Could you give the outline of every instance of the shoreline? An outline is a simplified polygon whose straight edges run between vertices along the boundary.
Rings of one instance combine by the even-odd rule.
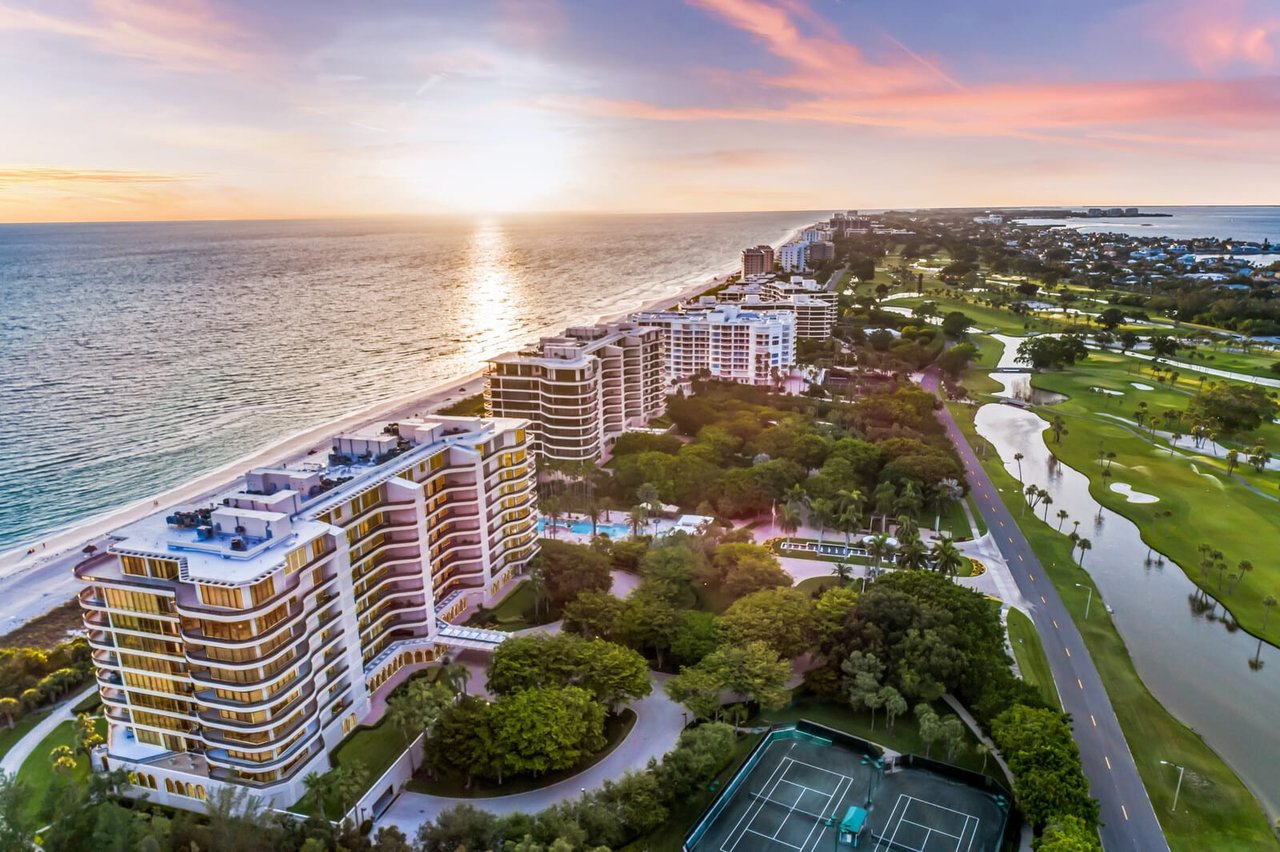
[[[322,452],[333,435],[376,421],[401,419],[409,416],[432,414],[449,404],[483,391],[484,366],[387,400],[377,401],[269,443],[254,452],[228,462],[180,484],[50,531],[0,553],[0,581],[10,582],[22,575],[77,554],[86,544],[100,540],[118,528],[171,507],[212,497],[234,484],[244,471],[255,466],[289,464],[309,458],[309,451]],[[626,310],[597,318],[596,323],[617,321],[634,312],[672,307],[723,283],[735,273],[713,273],[710,278],[669,295],[658,297]],[[797,237],[805,226],[798,226],[777,243],[775,248]],[[42,613],[31,613],[21,620],[28,620]],[[50,602],[49,610],[63,601]]]

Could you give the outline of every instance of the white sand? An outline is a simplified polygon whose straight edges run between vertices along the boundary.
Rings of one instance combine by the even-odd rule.
[[[1093,386],[1089,389],[1094,392],[1112,396],[1123,396],[1125,392]]]
[[[1150,391],[1154,390],[1154,387],[1143,383],[1131,382],[1131,386],[1138,390],[1143,391]]]
[[[1112,483],[1109,488],[1114,492],[1122,494],[1129,503],[1143,504],[1147,504],[1159,502],[1159,498],[1154,495],[1133,490],[1131,486],[1125,483]]]

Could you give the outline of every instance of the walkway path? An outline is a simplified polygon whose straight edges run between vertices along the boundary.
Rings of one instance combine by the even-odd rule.
[[[1092,794],[1100,801],[1102,826],[1099,832],[1106,852],[1160,852],[1169,848],[1106,692],[1084,642],[1058,594],[957,424],[945,406],[938,414],[965,467],[971,489],[997,547],[1012,570],[1012,576],[1023,597],[1033,602],[1030,616],[1040,636],[1065,710],[1074,719],[1074,733]],[[922,384],[923,389],[937,393],[938,375],[931,370]]]
[[[686,715],[682,707],[667,697],[663,688],[667,675],[652,673],[653,692],[647,697],[629,705],[637,716],[635,724],[625,739],[607,756],[580,774],[547,787],[513,795],[483,798],[450,798],[404,791],[374,826],[395,825],[412,838],[423,823],[434,820],[439,813],[453,806],[464,803],[500,815],[521,812],[533,814],[559,802],[580,796],[583,790],[595,789],[610,779],[616,779],[628,771],[644,769],[651,759],[659,759],[674,748],[685,725]]]
[[[9,749],[0,761],[0,771],[15,776],[27,758],[33,753],[35,749],[60,723],[74,719],[71,708],[95,692],[98,688],[96,683],[72,696],[53,708],[44,718]]]

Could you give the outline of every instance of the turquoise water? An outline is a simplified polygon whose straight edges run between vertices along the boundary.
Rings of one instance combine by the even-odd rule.
[[[596,526],[597,534],[605,535],[614,540],[623,539],[629,537],[631,533],[631,528],[629,524],[613,523],[598,523]],[[589,520],[562,521],[556,524],[557,529],[568,530],[577,535],[590,535],[592,531],[592,526]],[[545,528],[549,526],[544,519],[540,518],[537,525],[539,533],[543,533]]]
[[[295,222],[153,223],[0,226],[0,478],[0,551],[48,531],[175,486],[285,437],[358,408],[411,392],[480,368],[485,358],[517,347],[525,341],[674,294],[735,267],[742,245],[781,241],[789,232],[826,214],[778,212],[657,216],[532,216],[474,219],[414,218]]]

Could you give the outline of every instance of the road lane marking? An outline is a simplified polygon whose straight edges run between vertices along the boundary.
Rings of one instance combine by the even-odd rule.
[[[1097,727],[1097,723],[1096,718],[1094,714],[1090,714],[1091,721],[1094,727]]]
[[[1000,521],[999,524],[1002,528],[1006,525],[1005,524],[1003,521]]]
[[[1054,629],[1059,629],[1059,626],[1055,619],[1051,619],[1051,621],[1054,627]]]
[[[1007,537],[1010,544],[1013,544],[1013,540],[1010,535],[1010,537]]]
[[[1031,581],[1035,583],[1035,576],[1029,572],[1028,571],[1028,576]]]
[[[1127,812],[1127,808],[1122,804],[1121,806],[1124,817],[1127,822],[1129,820],[1129,816]]]
[[[1047,605],[1047,601],[1045,597],[1046,596],[1041,595],[1040,598],[1043,604]]]
[[[1025,561],[1023,555],[1019,553],[1018,557],[1020,561]]]
[[[1083,690],[1084,689],[1082,681],[1080,678],[1077,678],[1077,681],[1079,689]]]
[[[1108,756],[1104,755],[1104,760],[1106,764],[1108,769],[1111,770],[1112,768],[1110,761]]]
[[[1068,648],[1064,646],[1064,652],[1065,650],[1067,656],[1070,657],[1072,656],[1070,651],[1069,648]]]

